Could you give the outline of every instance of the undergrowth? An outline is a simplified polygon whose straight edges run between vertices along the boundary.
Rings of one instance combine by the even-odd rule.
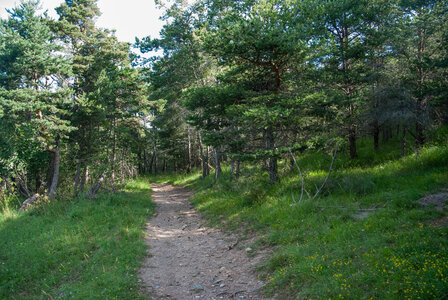
[[[428,147],[403,158],[396,152],[391,154],[388,148],[352,162],[343,154],[336,159],[335,168],[324,190],[313,201],[305,194],[300,202],[301,186],[297,170],[291,169],[283,175],[280,184],[268,185],[266,172],[249,166],[242,172],[251,176],[242,176],[238,179],[231,178],[227,169],[215,185],[212,176],[201,180],[198,174],[157,177],[157,181],[167,181],[192,187],[196,192],[193,201],[197,208],[216,225],[245,234],[253,230],[261,237],[253,247],[272,247],[275,253],[259,267],[267,283],[265,292],[283,299],[322,298],[345,299],[420,299],[448,298],[448,232],[446,212],[419,205],[417,199],[448,187],[448,149],[445,145]],[[326,176],[331,159],[329,154],[309,153],[297,157],[303,173],[306,188],[311,197]],[[371,144],[361,145],[360,153],[368,153]]]
[[[123,192],[112,194],[103,194],[94,200],[81,199],[69,201],[56,201],[48,205],[43,205],[28,212],[22,213],[9,209],[0,214],[0,299],[137,299],[144,298],[139,290],[137,272],[141,259],[145,254],[145,245],[143,239],[145,222],[155,209],[150,199],[150,191],[147,180],[139,179],[129,183]]]

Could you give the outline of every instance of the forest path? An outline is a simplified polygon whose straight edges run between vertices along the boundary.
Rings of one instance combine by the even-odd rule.
[[[149,247],[148,255],[139,273],[140,278],[151,293],[157,299],[266,299],[257,292],[264,284],[254,276],[253,267],[261,258],[249,258],[244,250],[240,250],[233,247],[237,240],[236,236],[229,236],[216,229],[210,228],[204,225],[197,211],[194,210],[188,200],[192,193],[184,188],[167,184],[152,184],[152,199],[157,204],[156,215],[148,221],[146,241]]]

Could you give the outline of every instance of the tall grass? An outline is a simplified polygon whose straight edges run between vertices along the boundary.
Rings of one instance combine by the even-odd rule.
[[[146,254],[143,239],[145,222],[152,213],[154,207],[150,199],[150,189],[146,180],[141,179],[130,182],[122,193],[100,195],[95,201],[84,199],[69,202],[61,201],[40,207],[25,213],[7,210],[0,214],[0,299],[38,299],[42,298],[61,299],[135,299],[144,298],[140,293],[136,274],[142,257]]]
[[[193,200],[197,208],[217,226],[225,226],[242,234],[255,230],[261,237],[253,247],[274,247],[274,254],[259,268],[267,282],[266,291],[284,298],[389,299],[414,298],[448,298],[448,246],[446,213],[419,205],[417,200],[427,194],[437,192],[448,185],[448,148],[444,146],[432,146],[400,159],[398,154],[381,152],[367,156],[367,160],[351,161],[343,155],[337,158],[336,168],[322,193],[313,201],[306,196],[299,202],[301,187],[300,179],[295,169],[288,172],[277,185],[269,185],[263,171],[252,172],[252,176],[231,180],[228,171],[214,186],[212,178],[199,179],[195,177],[171,179],[176,182],[186,184],[197,190]],[[324,180],[331,157],[325,154],[311,153],[297,159],[303,171],[306,189],[312,195]],[[360,153],[368,151],[361,146]]]

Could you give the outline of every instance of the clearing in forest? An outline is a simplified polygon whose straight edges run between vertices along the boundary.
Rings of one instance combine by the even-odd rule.
[[[153,193],[152,198],[157,206],[157,214],[147,223],[147,234],[146,241],[149,247],[148,254],[140,271],[140,278],[156,298],[183,299],[266,299],[259,294],[264,284],[254,276],[253,267],[261,258],[249,258],[244,250],[239,249],[235,246],[238,240],[235,236],[226,235],[218,230],[204,226],[198,214],[189,203],[190,192],[184,188],[167,184],[152,184]]]

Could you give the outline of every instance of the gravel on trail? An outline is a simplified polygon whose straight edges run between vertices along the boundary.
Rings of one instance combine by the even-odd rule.
[[[266,299],[260,291],[264,284],[254,273],[254,265],[260,261],[261,256],[249,257],[246,252],[248,248],[242,250],[235,235],[225,234],[217,229],[207,227],[201,219],[198,212],[194,210],[189,201],[192,192],[182,187],[165,184],[150,184],[153,191],[152,198],[157,205],[156,214],[147,223],[146,242],[149,247],[147,256],[139,273],[140,280],[155,299]]]

